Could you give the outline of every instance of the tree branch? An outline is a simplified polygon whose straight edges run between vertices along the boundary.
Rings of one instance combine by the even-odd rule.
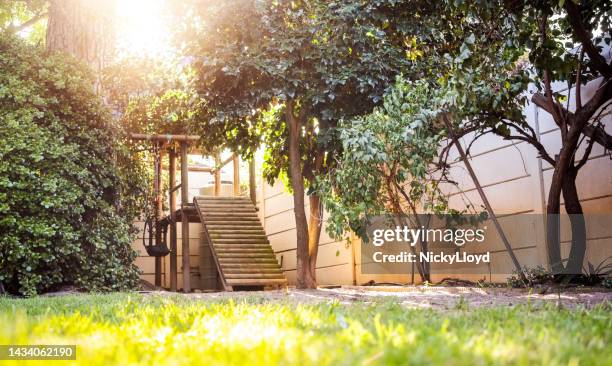
[[[591,138],[588,144],[583,156],[577,165],[575,166],[576,170],[578,170],[582,168],[586,163],[587,162],[592,150],[595,140]]]
[[[33,25],[48,15],[48,13],[46,12],[42,12],[35,15],[24,23],[17,25],[11,25],[8,30],[11,33],[17,33]]]
[[[543,74],[544,78],[545,90],[545,96],[554,121],[559,127],[561,131],[562,139],[565,140],[567,132],[567,124],[564,117],[561,113],[561,110],[554,99],[553,94],[551,83],[550,71],[547,65],[544,65]],[[547,15],[543,14],[539,26],[542,45],[544,47],[547,41]]]
[[[579,59],[579,63],[577,68],[575,92],[576,97],[576,110],[582,109],[581,91],[581,87],[582,79],[581,81],[582,67],[582,63],[584,58],[584,54],[585,54],[584,48],[582,48],[580,54]]]
[[[574,120],[576,121],[578,125],[574,127],[584,132],[584,129],[588,126],[587,124],[600,107],[602,107],[607,100],[612,99],[612,84],[609,79],[603,81],[593,96],[580,110],[576,112]]]
[[[612,150],[612,136],[607,133],[601,126],[585,125],[582,133],[595,141],[608,150]],[[550,107],[545,97],[540,93],[535,93],[531,100],[537,106],[543,109],[548,113],[552,114]],[[567,111],[568,115],[573,116],[573,113]],[[570,123],[574,118],[569,118]]]
[[[548,162],[551,166],[555,167],[555,161],[547,152],[544,146],[537,140],[529,137],[524,136],[512,135],[504,136],[504,139],[509,140],[515,140],[524,141],[530,144],[536,148],[540,154],[541,158]]]
[[[584,25],[579,7],[574,1],[566,1],[564,7],[568,15],[568,20],[573,29],[576,36],[583,46],[583,49],[587,54],[594,67],[605,77],[608,78],[612,77],[612,67],[606,63],[605,58],[600,53],[591,40],[590,32],[587,31]]]

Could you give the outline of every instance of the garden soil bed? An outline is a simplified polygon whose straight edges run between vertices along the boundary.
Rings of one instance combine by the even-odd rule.
[[[311,290],[299,290],[292,288],[280,290],[236,292],[195,293],[182,296],[204,300],[240,299],[245,298],[261,300],[263,302],[280,302],[287,301],[299,303],[318,303],[332,301],[337,301],[341,303],[368,302],[382,302],[387,301],[396,302],[411,308],[453,309],[459,307],[478,307],[511,306],[522,304],[540,305],[548,303],[565,307],[574,307],[579,306],[592,307],[598,304],[612,302],[612,291],[604,288],[571,288],[560,291],[554,288],[540,289],[481,288],[473,287],[378,286],[343,286],[338,288]],[[151,295],[172,295],[173,293],[160,291],[147,293]]]

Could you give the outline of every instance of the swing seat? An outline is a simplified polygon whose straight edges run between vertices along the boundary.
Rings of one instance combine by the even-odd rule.
[[[157,245],[146,246],[145,248],[147,252],[148,255],[154,257],[163,257],[167,256],[170,252],[169,248],[164,244],[155,244]]]
[[[154,257],[165,257],[171,252],[166,243],[167,225],[157,225],[156,230],[161,230],[161,242],[153,244],[154,238],[152,219],[146,219],[145,224],[144,232],[149,225],[149,245],[146,244],[145,238],[143,238],[143,244],[148,255]]]

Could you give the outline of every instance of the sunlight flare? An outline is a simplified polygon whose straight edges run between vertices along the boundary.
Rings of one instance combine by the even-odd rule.
[[[164,15],[165,0],[131,0],[125,1],[117,0],[118,26],[118,47],[120,56],[129,55],[155,57],[162,57],[168,54],[170,49],[169,43],[170,33],[170,28],[168,24],[168,20]]]

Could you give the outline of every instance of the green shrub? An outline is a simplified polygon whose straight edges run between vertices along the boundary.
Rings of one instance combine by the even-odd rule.
[[[0,34],[0,280],[10,293],[28,295],[71,284],[81,289],[102,291],[133,288],[138,282],[138,269],[133,263],[136,255],[130,245],[134,229],[131,224],[140,204],[137,192],[143,176],[137,155],[129,150],[109,113],[93,90],[93,79],[86,67],[66,56],[50,55],[13,37]]]
[[[512,276],[507,279],[507,283],[509,287],[517,288],[530,287],[528,286],[551,284],[554,280],[554,275],[550,271],[539,265],[534,268],[523,266],[523,273],[525,274],[528,284],[524,284],[519,275],[514,270]]]

